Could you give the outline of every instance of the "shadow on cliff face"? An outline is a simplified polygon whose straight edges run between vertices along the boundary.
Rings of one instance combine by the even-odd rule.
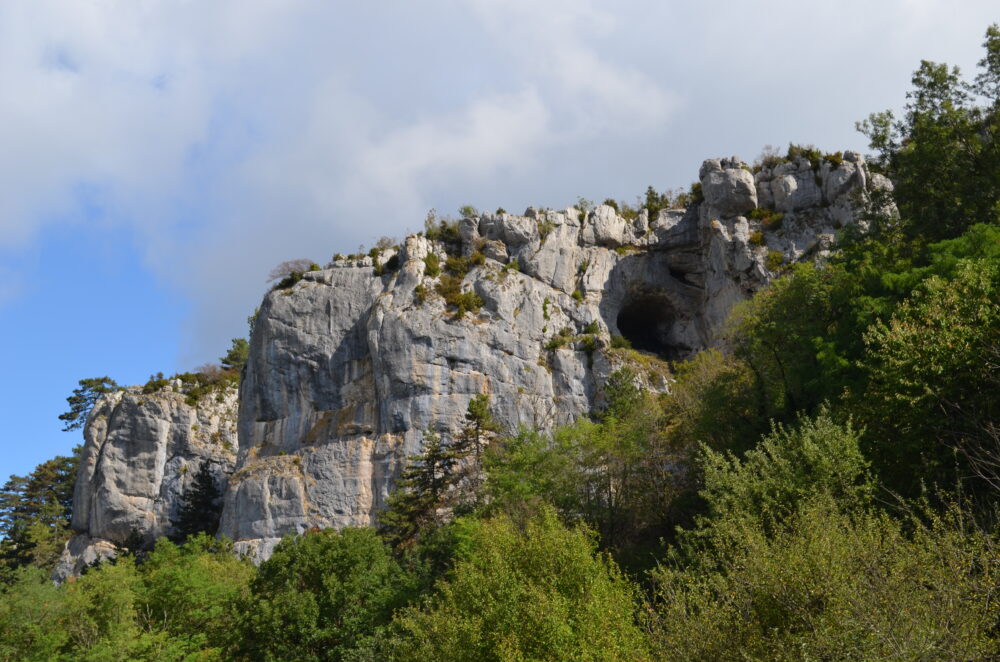
[[[610,328],[629,340],[634,349],[654,354],[664,359],[673,361],[685,359],[706,346],[706,334],[701,317],[703,290],[687,281],[685,275],[690,269],[687,256],[651,251],[623,258],[609,275],[602,304],[602,315]]]
[[[618,313],[616,321],[620,334],[629,340],[634,349],[652,353],[670,360],[681,359],[686,352],[671,342],[671,331],[676,316],[665,297],[652,293],[638,293],[628,299]]]

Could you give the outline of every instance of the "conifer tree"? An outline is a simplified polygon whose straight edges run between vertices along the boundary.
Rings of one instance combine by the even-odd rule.
[[[490,399],[488,394],[480,394],[470,400],[465,416],[466,424],[456,441],[454,448],[456,452],[464,456],[473,455],[476,469],[478,469],[483,449],[501,429],[500,425],[495,420],[490,411]]]
[[[79,383],[79,387],[73,390],[72,394],[66,398],[70,409],[57,417],[66,423],[62,431],[70,431],[80,428],[85,424],[87,416],[100,396],[120,389],[118,385],[112,378],[106,377],[81,379]]]
[[[395,548],[410,546],[425,531],[437,523],[437,513],[444,506],[447,493],[456,481],[456,466],[465,456],[453,449],[445,446],[438,435],[428,431],[425,435],[423,454],[410,458],[409,464],[401,475],[387,501],[387,509],[379,516],[379,528],[384,538]]]
[[[184,495],[177,519],[171,522],[174,529],[174,538],[179,541],[183,541],[188,537],[202,531],[212,536],[217,532],[220,518],[218,503],[221,493],[216,485],[209,461],[205,460],[201,464],[191,487]]]

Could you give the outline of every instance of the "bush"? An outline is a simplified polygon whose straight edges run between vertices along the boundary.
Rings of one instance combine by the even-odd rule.
[[[443,218],[438,219],[433,209],[428,212],[425,222],[425,236],[432,241],[440,241],[446,244],[461,244],[461,239],[458,230],[458,221]]]
[[[779,250],[769,250],[765,259],[765,267],[772,272],[776,272],[780,270],[784,262],[785,257],[783,252]]]
[[[544,242],[547,237],[555,228],[555,223],[546,218],[537,222],[538,230],[541,242]]]
[[[474,292],[470,291],[466,292],[461,289],[462,279],[455,276],[443,275],[437,286],[437,291],[445,300],[448,305],[455,308],[455,317],[462,318],[466,312],[477,312],[483,305],[482,299]]]
[[[613,334],[611,337],[611,347],[618,349],[632,349],[632,345],[630,341],[626,338],[618,334]]]
[[[585,327],[583,331],[584,334],[598,334],[600,330],[599,324],[597,320],[593,320],[588,324]]]
[[[912,536],[888,516],[865,513],[845,514],[829,496],[819,496],[806,501],[773,536],[750,524],[733,531],[733,544],[713,559],[713,565],[696,568],[666,565],[656,572],[658,625],[653,636],[660,659],[669,661],[820,660],[989,659],[997,648],[996,609],[988,596],[994,589],[1000,560],[995,543],[984,535],[964,532],[964,523],[937,520],[928,526],[918,524]]]
[[[454,256],[449,256],[446,260],[445,265],[445,269],[451,274],[457,277],[462,278],[467,274],[471,267],[471,262],[469,258]]]
[[[584,299],[584,295],[580,289],[575,289],[572,295],[573,299],[578,303],[582,303]]]
[[[424,258],[425,270],[425,275],[430,278],[435,278],[441,273],[440,264],[440,259],[436,253],[431,252]]]
[[[464,218],[468,218],[477,217],[479,214],[478,210],[472,205],[464,205],[459,208],[458,212],[460,217]]]
[[[556,335],[548,340],[544,347],[548,351],[554,351],[568,344],[570,338],[560,335]]]

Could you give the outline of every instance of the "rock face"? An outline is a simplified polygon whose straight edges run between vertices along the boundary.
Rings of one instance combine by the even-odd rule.
[[[100,558],[115,556],[115,546],[137,534],[147,542],[171,533],[171,520],[176,518],[184,495],[203,461],[208,461],[223,491],[236,459],[237,444],[236,431],[237,389],[231,386],[207,394],[191,406],[178,381],[155,393],[145,394],[138,387],[102,396],[89,415],[84,431],[85,441],[75,488],[72,527],[78,534],[68,543],[56,573],[57,580],[77,573],[86,565]]]
[[[419,452],[425,430],[446,435],[460,429],[469,399],[480,393],[490,394],[493,415],[510,430],[522,425],[547,429],[588,412],[602,403],[602,384],[623,359],[608,346],[612,334],[627,336],[635,348],[677,360],[711,344],[732,305],[768,283],[783,264],[826,253],[837,229],[854,221],[855,207],[875,184],[859,155],[848,153],[838,166],[824,161],[815,169],[805,158],[754,173],[737,159],[707,160],[699,173],[705,201],[690,207],[627,219],[606,205],[589,212],[527,210],[523,216],[500,213],[462,219],[450,254],[485,258],[462,277],[461,287],[484,301],[480,310],[458,317],[434,290],[442,277],[431,273],[425,258],[433,252],[444,265],[447,246],[418,235],[407,237],[397,254],[381,254],[379,264],[397,263],[396,271],[375,270],[372,258],[335,261],[322,270],[308,273],[293,287],[269,293],[260,307],[240,395],[238,460],[226,493],[221,530],[243,551],[265,558],[282,535],[311,528],[372,524],[406,458]]]
[[[699,173],[704,199],[686,208],[622,215],[606,204],[589,211],[529,209],[522,215],[488,213],[460,220],[448,245],[417,234],[375,258],[338,259],[288,288],[269,292],[260,308],[238,397],[232,387],[188,405],[178,382],[148,396],[135,388],[103,397],[89,416],[74,503],[74,530],[57,576],[65,576],[113,550],[134,531],[148,540],[168,533],[184,493],[202,461],[209,461],[226,488],[220,531],[235,541],[238,550],[265,559],[282,535],[312,528],[372,524],[408,457],[419,453],[426,430],[448,437],[460,428],[471,397],[489,393],[494,417],[510,430],[525,426],[549,429],[602,406],[607,376],[637,355],[610,346],[613,334],[629,339],[635,349],[678,360],[712,344],[733,305],[767,284],[787,264],[826,255],[838,229],[855,221],[856,209],[875,188],[889,188],[888,180],[869,173],[860,155],[848,152],[834,162],[800,159],[752,171],[737,158],[706,160]],[[483,306],[462,316],[437,293],[437,285],[459,278],[461,291],[476,294]],[[648,388],[667,390],[668,378],[645,367],[636,373]],[[454,274],[438,274],[451,256]]]

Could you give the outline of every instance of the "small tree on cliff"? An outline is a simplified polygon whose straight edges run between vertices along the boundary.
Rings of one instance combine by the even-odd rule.
[[[79,387],[73,390],[72,394],[66,398],[70,409],[57,417],[66,423],[62,431],[70,431],[82,427],[86,421],[87,416],[101,395],[118,390],[120,388],[116,382],[108,377],[82,379],[78,382]]]
[[[205,460],[201,464],[199,469],[190,488],[185,492],[178,515],[177,519],[171,521],[174,531],[173,538],[178,541],[183,541],[188,537],[201,531],[214,536],[218,529],[220,519],[218,501],[221,497],[221,493],[216,485],[209,461]]]

